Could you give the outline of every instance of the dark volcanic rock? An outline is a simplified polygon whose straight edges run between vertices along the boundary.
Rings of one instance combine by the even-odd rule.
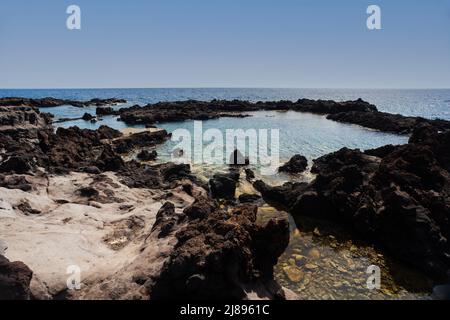
[[[9,189],[18,189],[26,192],[32,190],[32,184],[27,180],[25,176],[17,175],[8,175],[0,174],[0,187],[3,187]]]
[[[92,115],[88,113],[84,113],[83,117],[82,115],[82,120],[89,121],[93,120],[94,118],[95,120],[95,116]]]
[[[367,152],[381,157],[376,157],[365,154],[357,150],[344,149],[317,159],[314,163],[313,172],[317,173],[316,179],[308,185],[300,187],[296,184],[286,184],[281,187],[270,187],[261,182],[254,183],[256,188],[260,191],[265,199],[284,203],[295,217],[306,215],[333,220],[351,227],[366,239],[384,245],[391,254],[427,272],[433,277],[442,278],[450,268],[450,175],[449,171],[450,141],[450,131],[440,133],[434,128],[428,125],[417,127],[407,145],[386,148]]]
[[[231,215],[219,209],[212,203],[204,200],[203,204],[196,202],[197,209],[191,210],[190,221],[176,235],[178,242],[168,261],[164,264],[161,274],[147,281],[145,285],[150,293],[151,299],[161,300],[174,299],[217,300],[230,299],[235,300],[245,298],[246,294],[243,288],[264,288],[272,299],[284,299],[282,288],[273,281],[273,267],[277,262],[278,257],[283,253],[289,242],[289,229],[287,220],[272,220],[265,226],[256,226],[256,216],[257,208],[253,206],[241,206],[234,209]],[[192,212],[203,212],[203,214],[192,214]]]
[[[238,181],[239,181],[239,172],[233,171],[228,172],[230,173],[222,174],[215,174],[209,182],[211,194],[212,194],[213,198],[222,199],[235,199],[235,193]]]
[[[152,233],[159,228],[158,238],[163,238],[167,236],[172,230],[178,221],[178,218],[175,212],[175,205],[170,202],[166,202],[160,209],[157,214],[155,222],[152,228]]]
[[[23,201],[15,208],[23,212],[23,214],[28,215],[36,215],[41,214],[41,211],[34,209],[33,209],[28,201]]]
[[[356,124],[365,127],[387,132],[391,132],[403,134],[411,134],[415,128],[423,124],[429,124],[440,130],[446,130],[450,129],[450,122],[443,120],[430,120],[418,117],[409,117],[397,114],[393,114],[381,112],[371,112],[349,111],[351,112],[346,112],[328,115],[327,118],[335,121]]]
[[[250,203],[255,202],[261,199],[261,196],[254,194],[241,194],[239,197],[239,201],[242,203]]]
[[[303,156],[299,155],[294,155],[288,162],[279,168],[279,172],[296,173],[300,173],[306,170],[308,163],[307,159]]]
[[[282,111],[290,110],[300,112],[305,112],[328,115],[328,119],[341,122],[356,124],[378,130],[399,133],[410,133],[418,126],[422,124],[429,124],[440,130],[450,129],[450,122],[445,120],[430,120],[418,117],[410,117],[394,114],[379,112],[376,107],[360,99],[353,101],[340,102],[320,100],[301,99],[295,102],[289,101],[259,102],[253,103],[246,101],[232,100],[234,101],[214,100],[207,102],[193,100],[173,102],[162,102],[141,107],[137,105],[129,108],[124,108],[119,110],[121,120],[129,124],[141,124],[150,125],[159,122],[168,122],[188,120],[202,120],[213,119],[226,116],[245,116],[245,112],[257,111],[261,110]]]
[[[6,258],[0,254],[0,300],[27,300],[31,299],[30,284],[32,276],[32,272],[26,265],[21,262],[11,262]]]
[[[99,193],[95,188],[91,187],[84,187],[79,189],[78,188],[77,192],[80,196],[88,198],[92,198],[100,196],[99,195]]]
[[[185,179],[193,181],[197,181],[191,174],[190,166],[186,164],[165,163],[159,165],[149,166],[141,164],[135,161],[126,162],[126,166],[118,173],[122,178],[121,182],[132,188],[161,188],[170,186],[178,181]]]
[[[127,100],[113,98],[109,99],[92,99],[88,101],[82,101],[59,99],[49,97],[40,99],[34,99],[11,97],[7,97],[5,98],[0,98],[0,106],[15,106],[38,107],[56,107],[65,105],[69,105],[77,107],[98,106],[112,105],[120,103],[125,103]]]
[[[129,186],[150,187],[160,186],[183,177],[191,179],[189,166],[168,164],[159,167],[155,169],[148,169],[144,166],[137,163],[125,163],[115,149],[129,150],[148,145],[153,146],[164,141],[169,136],[164,130],[153,132],[138,133],[123,137],[122,133],[106,126],[102,126],[96,130],[81,129],[77,127],[59,128],[55,133],[49,124],[48,118],[37,110],[30,107],[0,107],[0,119],[5,119],[5,122],[14,126],[5,125],[0,127],[0,173],[5,174],[0,176],[1,185],[10,188],[18,188],[28,191],[30,187],[26,180],[18,178],[12,179],[12,174],[28,174],[35,173],[40,166],[50,173],[65,173],[71,171],[77,171],[98,174],[105,171],[115,171],[122,175]]]
[[[163,180],[163,181],[170,182],[183,179],[184,178],[188,179],[192,179],[190,167],[190,165],[188,164],[166,163],[155,166],[157,167]]]
[[[120,131],[116,130],[104,125],[101,125],[97,130],[98,135],[99,133],[99,139],[105,139],[110,140],[121,137],[123,135]]]
[[[119,111],[117,110],[115,110],[111,107],[97,107],[96,110],[96,115],[100,116],[111,115],[119,115]]]
[[[37,108],[29,107],[25,106],[11,107],[0,106],[0,126],[2,130],[5,130],[5,127],[13,127],[16,129],[31,129],[42,128],[46,126],[51,123],[51,116],[45,113],[41,113]]]
[[[102,131],[97,131],[85,129],[80,129],[77,127],[73,127],[66,129],[62,128],[58,128],[56,134],[51,134],[42,138],[40,145],[42,150],[47,152],[43,160],[43,165],[52,171],[58,171],[62,172],[67,170],[82,171],[86,167],[95,166],[104,171],[117,171],[124,165],[123,160],[114,152],[109,144],[101,142],[105,137]]]
[[[142,150],[137,156],[138,159],[144,161],[151,161],[156,159],[157,157],[157,152],[154,150],[150,151],[146,150]]]
[[[140,148],[154,146],[163,142],[167,140],[170,136],[166,130],[160,130],[156,131],[146,131],[135,133],[113,141],[113,144],[116,152],[121,153],[127,153],[131,151],[136,148]]]
[[[197,219],[204,219],[208,217],[217,207],[217,203],[213,200],[208,198],[200,197],[201,198],[196,198],[195,202],[190,206],[185,209],[184,212],[188,218],[192,220]]]
[[[364,151],[364,154],[381,158],[385,157],[387,155],[393,151],[396,150],[397,146],[391,145],[386,145],[381,147]]]
[[[288,182],[281,186],[277,186],[273,187],[266,184],[261,180],[258,180],[253,183],[253,185],[257,191],[258,190],[267,202],[272,203],[279,205],[286,206],[293,202],[299,194],[305,190],[308,185],[307,183],[296,183]]]
[[[253,103],[246,101],[232,100],[234,101],[214,100],[208,102],[191,100],[174,102],[162,102],[154,104],[150,104],[144,107],[136,106],[120,109],[120,116],[121,120],[129,124],[153,124],[159,122],[164,122],[181,121],[190,119],[195,120],[207,120],[226,116],[241,117],[245,116],[245,112],[264,110],[273,110],[278,111],[291,110],[303,112],[309,112],[321,114],[327,114],[351,111],[376,111],[376,107],[362,100],[342,102],[302,99],[295,102],[288,101],[262,102]]]
[[[255,175],[253,171],[250,169],[245,169],[246,179],[249,181],[253,180],[254,178],[255,180]]]
[[[34,166],[33,159],[31,155],[22,155],[18,156],[13,156],[5,157],[5,158],[0,164],[0,172],[12,172],[20,174],[23,174],[28,172],[32,170]]]
[[[90,166],[85,168],[84,167],[83,172],[91,174],[100,174],[101,172],[99,168],[95,166]]]

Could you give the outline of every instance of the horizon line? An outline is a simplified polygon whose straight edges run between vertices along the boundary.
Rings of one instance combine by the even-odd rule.
[[[300,90],[309,90],[313,89],[322,90],[450,90],[450,87],[436,87],[432,88],[428,87],[413,88],[405,87],[358,87],[354,88],[348,87],[275,87],[277,86],[272,87],[264,86],[260,87],[254,86],[220,87],[222,86],[213,87],[215,86],[207,86],[203,87],[199,86],[172,86],[174,87],[166,86],[156,86],[152,87],[29,87],[21,88],[17,87],[5,88],[0,88],[0,90],[99,90],[136,89],[140,90],[145,89],[277,89]]]

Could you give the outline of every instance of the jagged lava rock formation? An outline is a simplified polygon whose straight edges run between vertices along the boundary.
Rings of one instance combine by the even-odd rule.
[[[34,107],[21,105],[0,107],[0,232],[2,239],[8,244],[7,257],[18,262],[10,263],[8,259],[0,256],[0,288],[5,299],[169,299],[186,296],[195,299],[285,298],[285,292],[273,279],[273,267],[287,245],[289,237],[288,223],[284,220],[271,220],[267,225],[257,225],[255,206],[230,206],[231,214],[218,206],[192,174],[189,165],[169,163],[150,165],[134,160],[125,161],[118,152],[138,152],[162,142],[169,136],[164,130],[146,130],[128,135],[104,126],[96,130],[80,129],[76,127],[54,130],[50,123],[51,118]],[[74,265],[81,269],[81,291],[72,291],[67,288],[67,268]]]
[[[407,145],[398,146],[388,146],[365,152],[345,148],[315,160],[312,172],[318,175],[312,183],[290,183],[277,187],[270,187],[262,181],[255,182],[255,186],[267,201],[284,204],[295,217],[308,216],[332,220],[350,227],[368,240],[382,245],[393,255],[427,272],[433,277],[445,279],[450,266],[450,131],[440,132],[434,127],[427,124],[416,128]]]

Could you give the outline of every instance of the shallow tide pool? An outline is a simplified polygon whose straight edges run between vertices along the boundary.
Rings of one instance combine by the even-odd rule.
[[[305,218],[293,219],[288,213],[265,204],[259,207],[258,218],[261,224],[271,218],[289,218],[291,229],[291,238],[289,246],[275,267],[275,277],[280,284],[293,291],[302,299],[425,299],[429,297],[431,282],[422,275],[405,267],[400,263],[392,260],[379,249],[351,239],[346,232],[337,226]],[[370,130],[358,126],[344,124],[328,120],[323,116],[306,113],[265,111],[249,113],[250,117],[242,118],[221,118],[202,122],[203,130],[218,129],[225,135],[226,129],[259,129],[279,130],[280,138],[280,164],[288,160],[295,154],[300,154],[308,158],[310,167],[313,159],[345,147],[364,150],[378,147],[388,144],[406,144],[409,137]],[[273,185],[289,181],[309,181],[315,177],[308,171],[304,174],[293,176],[278,173],[271,176],[261,176],[259,164],[251,164],[257,179],[262,179]],[[107,125],[119,130],[129,127],[115,117],[108,116],[96,123],[79,120],[61,123],[56,126],[69,127],[74,125],[84,128],[95,129],[102,125]],[[202,180],[206,182],[215,172],[228,170],[226,165],[200,165],[192,164],[192,171]],[[381,288],[377,290],[368,290],[367,285],[367,268],[371,265],[378,265],[381,270]],[[159,162],[171,161],[171,155],[176,142],[168,141],[156,148]],[[188,129],[193,137],[194,121],[171,123],[160,123],[156,126],[171,132],[177,129]],[[80,117],[80,109],[67,106],[42,111],[56,113],[58,117]],[[257,193],[241,174],[241,181],[237,195],[244,193]],[[95,113],[88,108],[81,111]]]

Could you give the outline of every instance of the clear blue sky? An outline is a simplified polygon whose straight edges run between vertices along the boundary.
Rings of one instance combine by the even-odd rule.
[[[349,0],[345,1],[327,0],[73,0],[2,0],[0,4],[0,88],[165,87],[263,87],[334,88],[450,88],[450,0],[405,1],[399,0]],[[369,31],[366,27],[366,7],[371,4],[378,4],[382,10],[382,31]],[[66,27],[66,7],[71,4],[80,5],[82,12],[82,31],[69,31]]]

